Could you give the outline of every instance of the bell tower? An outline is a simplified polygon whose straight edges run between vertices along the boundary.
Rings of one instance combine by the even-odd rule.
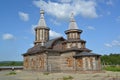
[[[78,28],[76,21],[75,21],[73,13],[72,12],[71,16],[68,30],[65,31],[66,36],[67,34],[66,47],[67,49],[74,48],[83,50],[87,47],[85,45],[86,41],[82,40],[80,36],[82,32],[82,30]]]
[[[69,29],[65,31],[65,33],[67,36],[67,40],[79,40],[80,39],[80,35],[82,32],[82,30],[78,29],[78,27],[76,21],[75,21],[73,13],[72,12],[70,21],[69,25]]]
[[[49,30],[51,30],[47,27],[44,17],[44,10],[40,10],[40,17],[37,27],[35,29],[35,40],[34,44],[37,45],[37,44],[41,44],[41,46],[45,46],[44,45],[49,39]]]

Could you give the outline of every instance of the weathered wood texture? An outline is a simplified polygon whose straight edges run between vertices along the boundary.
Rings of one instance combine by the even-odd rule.
[[[93,56],[91,58],[91,56],[76,58],[72,57],[77,53],[75,52],[65,52],[67,53],[62,53],[61,55],[58,53],[47,53],[49,54],[42,53],[32,56],[25,56],[24,59],[24,69],[28,70],[32,70],[47,71],[51,71],[49,72],[56,71],[86,71],[101,70],[100,59],[99,57]]]

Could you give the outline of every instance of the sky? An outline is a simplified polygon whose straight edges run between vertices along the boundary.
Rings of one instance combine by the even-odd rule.
[[[86,46],[89,49],[94,50],[91,52],[97,53],[102,55],[106,54],[115,53],[120,53],[120,5],[119,7],[120,0],[0,0],[0,61],[23,61],[23,59],[22,54],[27,52],[28,49],[32,47],[35,39],[34,29],[37,25],[40,18],[40,9],[43,9],[45,12],[45,18],[47,26],[50,28],[50,39],[62,36],[66,38],[64,31],[69,29],[68,28],[69,24],[70,16],[73,13],[77,24],[79,28],[80,29],[84,31],[82,33],[80,38],[87,41]]]

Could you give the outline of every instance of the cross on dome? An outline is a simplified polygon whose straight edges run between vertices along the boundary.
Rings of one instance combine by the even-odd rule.
[[[69,25],[69,29],[78,29],[78,27],[76,22],[74,18],[74,14],[72,12],[71,17]]]
[[[40,18],[38,23],[38,27],[47,27],[46,24],[44,17],[44,10],[40,10]]]

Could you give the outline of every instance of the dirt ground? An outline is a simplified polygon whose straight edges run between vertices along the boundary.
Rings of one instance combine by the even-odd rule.
[[[17,74],[13,75],[8,74],[12,71],[0,71],[0,80],[120,80],[120,72],[112,72],[108,71],[99,73],[90,73],[86,74],[76,73],[49,73],[49,74],[38,72],[28,71],[17,70],[15,71],[16,73]],[[69,77],[70,76],[74,79],[64,79],[65,77]]]

